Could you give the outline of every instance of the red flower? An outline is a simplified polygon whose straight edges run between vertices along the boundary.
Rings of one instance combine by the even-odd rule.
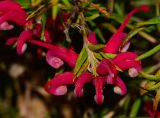
[[[131,17],[131,16],[139,10],[148,11],[149,9],[149,7],[145,5],[141,5],[141,6],[135,8],[127,15],[125,19],[121,25],[118,29],[116,33],[112,35],[112,36],[107,43],[104,49],[103,50],[104,52],[109,53],[117,53],[117,52],[121,46],[122,43],[126,35],[127,34],[123,33],[123,31]]]
[[[113,57],[112,62],[120,68],[120,69],[125,70],[129,69],[129,75],[132,77],[134,77],[138,75],[138,73],[141,69],[141,65],[140,61],[138,61],[134,60],[138,57],[138,55],[132,52],[125,52],[118,54],[114,59]]]
[[[73,80],[74,74],[71,72],[64,72],[66,73],[62,73],[54,77],[54,79],[52,79],[47,83],[45,87],[46,91],[50,93],[50,94],[57,95],[62,95],[66,94],[67,90],[67,89],[66,85],[69,84],[73,84]]]
[[[24,45],[26,41],[32,38],[32,31],[30,30],[25,30],[27,31],[23,31],[20,35],[17,41],[17,52],[19,55],[23,53],[25,51],[23,49],[25,48],[22,48],[26,45]]]
[[[96,92],[94,98],[97,104],[102,104],[104,99],[103,93],[103,89],[105,84],[111,84],[115,85],[114,90],[115,93],[122,95],[126,94],[127,90],[125,84],[122,80],[118,75],[120,69],[123,70],[129,70],[129,74],[132,78],[138,75],[138,73],[141,69],[140,61],[136,61],[135,59],[137,58],[137,54],[136,54],[132,52],[125,52],[118,54],[115,58],[111,59],[102,59],[100,63],[97,66],[96,70],[97,76],[96,76],[89,72],[83,72],[74,82],[74,75],[72,71],[70,72],[65,72],[58,75],[57,75],[46,84],[45,88],[48,93],[55,95],[62,95],[66,94],[67,90],[67,89],[66,85],[70,84],[74,84],[75,86],[75,94],[80,97],[83,93],[83,88],[85,84],[91,81],[92,81]],[[65,48],[61,46],[51,44],[47,43],[50,42],[50,37],[46,29],[46,32],[45,30],[46,42],[35,40],[32,38],[38,37],[39,39],[40,33],[41,25],[36,25],[36,29],[34,31],[33,27],[29,28],[25,25],[30,22],[26,22],[27,15],[26,13],[17,3],[13,2],[6,2],[2,1],[4,2],[0,2],[0,7],[1,5],[0,11],[2,11],[2,14],[0,14],[0,26],[5,26],[0,29],[9,29],[12,27],[9,25],[3,23],[8,23],[9,20],[13,21],[20,25],[25,26],[25,30],[21,33],[19,37],[13,37],[9,39],[6,43],[7,45],[11,45],[14,41],[17,41],[17,53],[22,55],[23,51],[23,47],[24,47],[26,42],[48,49],[46,56],[46,61],[53,67],[57,69],[58,68],[62,66],[65,61],[72,69],[73,69],[76,63],[78,56],[78,55],[74,50]],[[120,27],[117,31],[110,39],[103,50],[103,52],[112,53],[117,53],[122,44],[122,42],[126,35],[123,31],[129,20],[132,15],[139,10],[147,11],[148,10],[148,6],[139,6],[129,13],[128,15]],[[90,32],[88,36],[88,41],[93,44],[95,45],[97,43],[96,38],[96,36],[94,32]],[[13,4],[14,8],[9,8],[9,7],[12,3]],[[2,6],[7,4],[7,3],[10,4],[6,7]]]
[[[11,1],[1,1],[0,4],[0,27],[1,25],[0,29],[3,30],[9,30],[13,28],[13,26],[8,24],[8,21],[12,21],[18,24],[19,25],[24,26],[26,23],[27,22],[26,19],[28,16],[27,14],[21,7],[18,3]]]

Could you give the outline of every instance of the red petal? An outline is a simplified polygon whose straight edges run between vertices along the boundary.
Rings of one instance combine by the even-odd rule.
[[[138,56],[137,54],[130,52],[123,52],[125,53],[121,53],[114,58],[112,59],[113,63],[123,70],[125,70],[129,69],[129,75],[132,77],[134,77],[138,75],[138,73],[141,69],[142,68],[141,65],[140,61],[135,61],[135,58],[139,57]]]
[[[97,104],[102,104],[104,100],[103,92],[104,82],[101,77],[96,77],[94,80],[94,84],[96,91],[96,96],[95,94],[94,98]]]
[[[118,94],[123,95],[127,93],[127,89],[125,84],[122,80],[122,79],[117,76],[115,85],[118,85],[114,88],[114,92]]]
[[[66,85],[69,84],[73,84],[73,78],[74,76],[72,72],[66,72],[62,73],[58,75],[57,75],[51,80],[50,81],[47,91],[48,89],[49,93],[53,94],[54,95],[62,95],[66,94],[67,90],[67,89]]]
[[[14,10],[15,11],[10,11],[6,12],[1,16],[0,17],[0,24],[2,24],[4,22],[8,21],[12,21],[18,24],[19,25],[20,25],[24,26],[26,22],[26,18],[27,18],[25,15],[18,11]]]
[[[55,57],[57,57],[63,60],[69,64],[72,68],[75,66],[78,56],[78,54],[71,49],[68,49],[63,47],[50,44],[45,43],[37,40],[28,40],[28,43],[29,41],[32,45],[33,44],[46,48],[50,50],[52,50],[53,54],[54,52]]]
[[[93,78],[91,73],[86,72],[82,74],[81,74],[76,81],[75,86],[75,91],[74,89],[76,96],[82,96],[83,92],[83,86],[87,83],[91,81],[92,79]]]
[[[17,2],[9,1],[1,1],[0,4],[0,11],[3,12],[15,10],[17,10],[23,14],[28,15],[26,13],[22,8]]]
[[[114,65],[115,64],[113,64],[108,60],[102,60],[98,66],[97,69],[97,73],[100,75],[105,77],[108,84],[110,84],[114,83],[116,77],[118,73]]]
[[[23,53],[23,50],[22,49],[24,45],[24,43],[32,37],[32,31],[30,30],[25,30],[27,31],[23,31],[20,35],[17,42],[17,52],[19,55]]]
[[[18,40],[18,37],[13,37],[9,38],[6,42],[6,45],[10,46],[11,45]]]
[[[120,61],[129,60],[133,60],[139,56],[135,53],[133,52],[123,52],[119,54],[114,58],[111,60],[115,63],[118,63]]]
[[[123,32],[124,29],[128,23],[133,14],[134,14],[138,11],[140,10],[147,11],[149,10],[149,7],[145,5],[141,5],[141,6],[135,8],[127,15],[125,19],[121,25],[118,29],[116,33],[115,32],[107,43],[104,49],[103,50],[104,52],[113,53],[117,53],[117,52],[119,49],[121,45],[121,42],[122,44],[124,37],[125,39],[125,36]]]
[[[112,35],[112,36],[107,43],[104,49],[103,48],[103,52],[108,53],[117,53],[117,52],[121,46],[121,45],[123,41],[126,36],[126,33],[116,33]]]

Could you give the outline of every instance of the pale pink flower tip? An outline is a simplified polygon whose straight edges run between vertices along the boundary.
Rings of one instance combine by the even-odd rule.
[[[8,22],[2,22],[4,23],[0,24],[0,30],[10,30],[14,28],[14,26],[7,23]]]
[[[104,82],[102,77],[96,77],[93,82],[95,87],[96,92],[96,96],[95,94],[94,98],[97,104],[102,104],[104,100],[103,92]]]
[[[46,60],[50,66],[51,65],[53,68],[57,69],[61,67],[64,63],[60,58],[56,57],[52,51],[53,50],[49,50],[46,55]]]

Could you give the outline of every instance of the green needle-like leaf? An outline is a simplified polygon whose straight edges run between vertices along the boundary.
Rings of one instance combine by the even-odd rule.
[[[131,118],[135,118],[137,115],[140,108],[141,103],[141,99],[137,99],[134,103],[131,110],[129,117]]]
[[[136,27],[140,27],[148,25],[160,24],[160,16],[156,16],[158,17],[155,17],[147,21],[140,22],[136,24]]]
[[[74,75],[77,76],[77,74],[83,65],[86,60],[88,56],[88,54],[85,48],[83,47],[79,55],[78,59],[76,63],[76,65],[74,69]]]
[[[132,30],[127,34],[127,35],[123,43],[124,44],[127,42],[140,31],[144,29],[145,28],[137,28]]]

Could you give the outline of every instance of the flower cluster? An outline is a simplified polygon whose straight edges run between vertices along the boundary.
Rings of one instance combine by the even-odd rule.
[[[17,44],[17,53],[22,54],[25,50],[26,44],[27,42],[31,44],[39,46],[47,49],[46,58],[47,63],[56,69],[60,68],[65,62],[71,67],[71,71],[61,73],[57,75],[47,82],[45,88],[48,93],[55,95],[62,95],[66,94],[67,90],[66,84],[71,84],[75,86],[75,93],[77,97],[82,96],[83,92],[83,88],[85,84],[92,81],[95,88],[96,93],[94,97],[97,104],[102,104],[104,99],[103,93],[104,85],[109,84],[115,85],[114,92],[118,94],[123,95],[127,93],[127,89],[124,82],[118,75],[119,71],[128,70],[130,77],[136,77],[141,69],[141,62],[136,60],[138,55],[133,52],[127,52],[126,49],[124,53],[119,50],[123,47],[122,44],[124,39],[126,35],[123,31],[131,17],[135,13],[139,10],[148,11],[149,7],[144,5],[137,7],[129,13],[122,24],[117,31],[109,40],[106,44],[102,51],[104,53],[110,53],[116,55],[112,58],[103,58],[94,65],[96,70],[89,69],[83,72],[78,76],[75,75],[74,71],[73,71],[77,62],[78,55],[73,49],[69,49],[61,46],[55,45],[50,43],[52,39],[51,38],[49,33],[46,29],[45,34],[45,41],[41,41],[37,40],[40,36],[41,24],[37,23],[33,25],[33,19],[26,20],[28,17],[27,13],[22,9],[20,5],[15,2],[9,1],[0,1],[0,30],[10,30],[14,28],[14,26],[9,24],[9,20],[16,23],[24,28],[19,37],[12,37],[7,40],[6,45],[12,45],[16,40]],[[88,36],[88,42],[94,45],[98,44],[97,43],[96,36],[94,32],[90,32]],[[93,71],[96,71],[96,74],[93,74]],[[93,64],[90,65],[93,66]]]
[[[140,61],[138,61],[134,60],[139,56],[133,52],[125,52],[119,53],[119,50],[126,35],[123,31],[129,20],[133,14],[139,10],[148,11],[150,7],[146,6],[139,6],[129,13],[128,15],[120,27],[117,31],[110,39],[103,50],[104,53],[109,53],[116,54],[115,58],[109,59],[102,59],[98,65],[96,71],[98,76],[94,76],[90,71],[84,72],[78,77],[74,80],[75,76],[73,71],[62,73],[56,76],[47,83],[45,88],[50,94],[57,95],[62,95],[66,94],[67,90],[66,84],[74,84],[75,86],[75,92],[76,96],[81,96],[83,93],[83,88],[85,84],[93,80],[93,83],[95,87],[96,93],[95,97],[94,98],[97,104],[102,104],[104,99],[103,93],[103,89],[105,84],[111,84],[115,85],[114,90],[115,93],[122,95],[126,94],[127,90],[126,86],[122,80],[118,75],[119,71],[117,68],[121,69],[122,70],[129,70],[129,74],[132,78],[133,77],[137,76],[139,71],[141,70],[141,66]],[[94,33],[90,33],[88,37],[88,41],[93,44],[96,44],[96,40],[95,35]]]

